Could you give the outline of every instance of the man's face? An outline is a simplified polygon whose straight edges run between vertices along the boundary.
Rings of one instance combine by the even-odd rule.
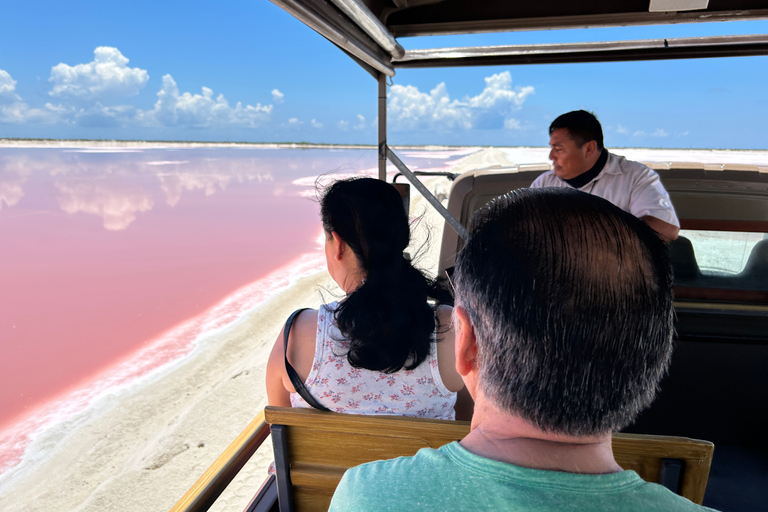
[[[568,129],[564,128],[558,128],[552,131],[550,138],[550,145],[551,149],[549,157],[552,161],[553,169],[558,177],[562,179],[572,179],[592,168],[587,158],[588,148],[588,143],[583,144],[580,148],[571,138]]]

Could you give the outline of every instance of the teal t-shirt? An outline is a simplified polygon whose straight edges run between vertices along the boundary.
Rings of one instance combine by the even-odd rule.
[[[333,497],[329,511],[360,511],[373,512],[398,511],[527,511],[663,511],[672,512],[713,510],[695,504],[660,485],[645,482],[633,470],[603,475],[588,475],[526,468],[481,457],[466,450],[457,441],[436,449],[422,449],[415,456],[368,463],[348,470],[342,479]]]

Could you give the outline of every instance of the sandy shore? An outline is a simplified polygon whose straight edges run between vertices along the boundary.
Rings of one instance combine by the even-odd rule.
[[[215,335],[196,356],[155,381],[120,395],[94,418],[71,433],[44,462],[25,472],[0,490],[0,510],[7,512],[61,511],[160,512],[169,510],[203,472],[266,404],[265,367],[268,355],[285,319],[296,307],[316,307],[326,300],[336,300],[338,292],[326,271],[301,279],[288,289],[275,296],[222,333]],[[263,481],[272,455],[268,441],[256,454],[211,510],[242,510]],[[417,265],[429,270],[436,269],[442,223],[434,212],[415,191],[410,215],[421,219],[415,224],[412,254],[422,253]],[[440,178],[427,181],[429,187],[439,193],[448,193],[448,180]],[[428,246],[423,245],[427,237],[431,240]]]
[[[0,511],[168,511],[184,493],[265,404],[264,369],[267,356],[284,320],[297,305],[318,306],[322,300],[317,286],[328,286],[327,272],[302,279],[287,291],[278,295],[212,341],[195,358],[151,384],[124,395],[96,418],[73,433],[47,461],[0,493]],[[247,471],[213,510],[243,508],[261,481],[271,456],[268,447],[256,456]]]

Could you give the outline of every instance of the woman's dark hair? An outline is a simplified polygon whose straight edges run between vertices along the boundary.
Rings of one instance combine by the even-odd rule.
[[[353,251],[367,275],[362,285],[344,299],[335,313],[338,327],[349,343],[348,360],[352,366],[389,373],[396,372],[402,368],[414,369],[429,356],[435,324],[435,307],[428,302],[429,297],[441,302],[450,302],[450,295],[413,266],[402,254],[410,242],[410,226],[401,196],[393,186],[383,181],[370,178],[360,178],[335,182],[325,190],[321,198],[321,216],[325,233],[335,232]]]

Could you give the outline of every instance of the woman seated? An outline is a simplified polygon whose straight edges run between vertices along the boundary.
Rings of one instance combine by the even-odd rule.
[[[457,392],[462,391],[461,404],[472,404],[455,366],[453,331],[451,321],[452,308],[438,303],[450,301],[450,296],[411,264],[403,253],[411,240],[408,219],[401,197],[394,187],[380,180],[363,178],[336,182],[326,189],[321,200],[321,218],[326,237],[325,250],[328,272],[346,294],[343,300],[321,306],[319,310],[304,310],[297,316],[289,333],[286,353],[283,332],[279,335],[269,359],[267,370],[268,404],[277,406],[310,407],[294,388],[286,370],[286,356],[313,399],[331,411],[356,414],[386,414],[454,420]],[[458,419],[469,419],[471,408],[463,405]]]

